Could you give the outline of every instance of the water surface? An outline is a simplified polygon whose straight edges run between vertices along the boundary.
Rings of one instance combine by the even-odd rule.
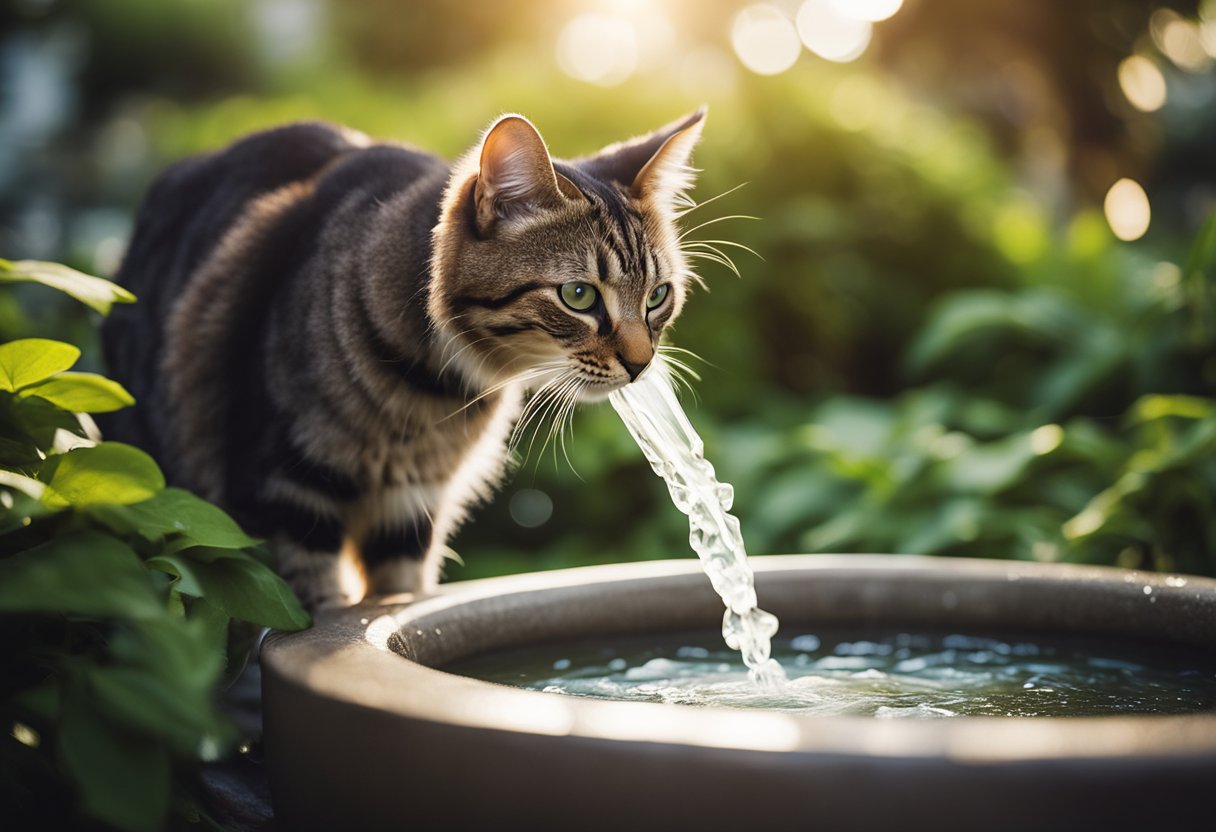
[[[789,681],[779,686],[758,686],[751,681],[739,655],[710,634],[633,637],[539,646],[478,657],[444,669],[466,676],[555,694],[688,705],[764,709],[820,715],[861,715],[882,718],[943,718],[957,716],[1080,716],[1216,712],[1216,655],[1178,646],[1073,638],[1019,638],[950,634],[817,631],[772,640],[772,656],[784,669]]]

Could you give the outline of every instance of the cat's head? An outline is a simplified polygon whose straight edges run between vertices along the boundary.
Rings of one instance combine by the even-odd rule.
[[[633,380],[654,360],[661,334],[681,311],[692,277],[680,247],[675,218],[694,176],[688,162],[704,123],[705,107],[646,136],[610,146],[593,155],[569,161],[553,160],[537,130],[523,116],[505,115],[490,126],[479,145],[455,167],[435,230],[429,310],[452,361],[483,387],[515,377],[531,389],[563,387],[563,398],[598,399]]]

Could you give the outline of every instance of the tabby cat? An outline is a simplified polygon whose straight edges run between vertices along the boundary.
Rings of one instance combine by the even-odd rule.
[[[599,398],[635,379],[654,358],[660,334],[681,311],[691,280],[675,231],[676,210],[693,177],[688,162],[703,125],[704,108],[657,131],[572,161],[552,160],[541,136],[525,118],[509,114],[492,123],[477,146],[452,167],[431,154],[320,123],[294,124],[248,136],[223,150],[174,164],[150,188],[117,279],[141,299],[108,319],[102,337],[111,373],[132,391],[138,404],[102,425],[107,437],[139,444],[156,456],[170,481],[212,499],[273,546],[284,576],[312,609],[349,603],[339,579],[339,553],[357,553],[372,592],[429,591],[438,581],[446,540],[472,501],[487,495],[504,474],[507,438],[530,393],[559,408]]]

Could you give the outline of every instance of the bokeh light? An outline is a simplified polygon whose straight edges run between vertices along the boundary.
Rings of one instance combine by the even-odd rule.
[[[1148,197],[1141,185],[1135,181],[1127,178],[1122,178],[1113,184],[1105,196],[1104,211],[1108,223],[1112,231],[1118,239],[1130,242],[1138,239],[1146,233],[1151,221],[1151,211]]]
[[[732,29],[732,45],[741,62],[751,71],[763,75],[773,75],[781,73],[793,66],[801,52],[798,34],[790,20],[776,7],[769,5],[756,5],[745,8],[736,16]]]
[[[604,86],[614,86],[626,80],[636,69],[638,61],[638,38],[634,27],[625,20],[600,14],[590,13],[573,18],[561,31],[556,44],[556,55],[559,66],[568,75],[576,79]]]
[[[903,0],[832,0],[832,4],[840,16],[857,20],[876,22],[888,19],[900,10],[903,4]]]
[[[846,16],[840,13],[834,0],[806,0],[799,9],[796,20],[798,35],[807,48],[824,59],[836,62],[846,62],[854,60],[862,55],[868,46],[872,35],[872,26],[869,21]]]
[[[533,488],[523,488],[515,492],[509,502],[509,512],[512,519],[520,526],[526,528],[534,528],[544,525],[551,517],[553,513],[553,501],[546,492]]]
[[[1165,78],[1156,65],[1146,57],[1134,55],[1123,60],[1118,66],[1117,75],[1120,87],[1128,101],[1137,109],[1143,112],[1153,112],[1161,108],[1167,100],[1167,90]]]
[[[679,67],[679,76],[682,86],[689,95],[696,97],[703,97],[709,94],[720,95],[732,93],[738,82],[738,74],[737,65],[724,50],[715,46],[702,46],[691,51],[685,56]]]
[[[1158,9],[1150,18],[1150,35],[1157,46],[1178,68],[1192,72],[1203,72],[1211,66],[1212,59],[1205,47],[1200,28],[1194,21],[1188,20],[1168,9]]]

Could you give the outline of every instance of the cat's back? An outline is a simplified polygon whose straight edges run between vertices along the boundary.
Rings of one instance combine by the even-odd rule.
[[[322,122],[296,123],[252,134],[218,151],[182,160],[166,169],[150,188],[137,216],[134,233],[115,281],[135,292],[139,303],[117,309],[103,326],[103,347],[110,372],[133,393],[137,405],[106,417],[100,426],[107,437],[144,446],[174,475],[164,423],[166,408],[163,372],[167,341],[174,337],[166,326],[199,275],[244,237],[248,253],[249,268],[233,269],[229,282],[243,309],[217,341],[236,343],[256,329],[259,311],[309,256],[325,219],[348,197],[358,193],[370,200],[379,199],[437,165],[435,157],[399,146],[375,146],[362,134]],[[269,219],[266,207],[278,206]]]

